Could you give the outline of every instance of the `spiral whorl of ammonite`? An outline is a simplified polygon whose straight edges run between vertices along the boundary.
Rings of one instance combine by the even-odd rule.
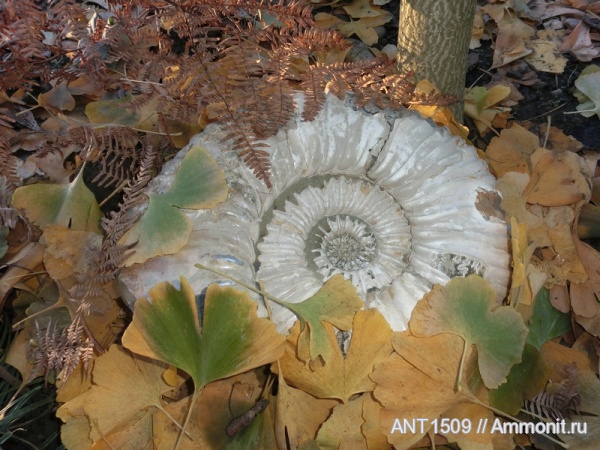
[[[186,276],[198,294],[212,282],[230,283],[221,277],[195,268],[197,262],[214,267],[247,283],[262,281],[268,293],[288,302],[299,302],[314,294],[332,275],[341,274],[352,282],[369,307],[378,307],[395,330],[405,329],[414,305],[436,283],[445,283],[453,277],[477,274],[486,278],[502,298],[506,292],[509,274],[506,227],[494,205],[496,182],[474,149],[449,133],[410,113],[366,112],[332,97],[328,98],[323,109],[311,123],[302,121],[303,96],[298,95],[296,118],[275,136],[264,141],[270,150],[272,166],[271,189],[255,178],[223,140],[229,131],[219,125],[212,125],[189,143],[207,148],[225,171],[230,190],[228,201],[208,211],[188,211],[195,227],[188,245],[175,255],[157,258],[123,272],[122,280],[134,296],[144,295],[153,284],[164,280],[176,282],[181,275]],[[149,189],[166,189],[186,151],[187,147],[169,164]],[[282,330],[289,329],[296,317],[286,309],[273,305],[274,318]]]

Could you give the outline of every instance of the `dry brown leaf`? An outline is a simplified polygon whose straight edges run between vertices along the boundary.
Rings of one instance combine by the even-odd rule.
[[[372,381],[368,377],[372,370],[373,365],[384,360],[393,352],[390,341],[392,334],[391,328],[381,314],[376,309],[365,311],[358,311],[354,317],[352,338],[346,359],[344,358],[338,345],[333,326],[326,324],[331,350],[331,355],[326,365],[316,364],[308,365],[297,356],[297,347],[300,326],[297,322],[292,329],[286,343],[286,350],[284,355],[280,360],[280,366],[284,377],[290,384],[319,398],[334,398],[347,402],[354,394],[371,391],[374,386]],[[271,366],[273,370],[277,370],[275,366]]]
[[[552,207],[557,206],[564,206],[588,201],[591,195],[591,181],[585,165],[580,157],[572,153],[562,153],[558,154],[546,149],[539,148],[531,156],[531,161],[534,166],[529,183],[523,193],[527,203]]]
[[[568,290],[565,285],[559,285],[555,284],[550,288],[549,297],[550,301],[553,307],[563,313],[569,313],[571,309],[570,306],[570,300]]]
[[[585,268],[588,278],[585,282],[578,284],[572,283],[570,287],[571,305],[575,314],[586,318],[591,318],[600,314],[600,303],[598,300],[600,297],[600,254],[592,247],[576,238],[575,239],[575,246],[577,253]]]
[[[389,13],[383,9],[376,6],[372,6],[370,0],[355,0],[351,3],[343,6],[343,8],[349,16],[354,18],[375,17],[383,15],[388,15]]]
[[[552,371],[549,377],[554,383],[558,383],[566,378],[565,368],[574,363],[580,372],[589,371],[595,371],[592,362],[586,354],[576,349],[570,348],[550,340],[543,345],[540,350],[541,355]]]
[[[502,130],[499,137],[494,137],[487,148],[486,153],[486,158],[492,172],[497,178],[501,178],[505,173],[509,172],[530,173],[530,157],[539,146],[539,138],[514,122],[511,127]]]
[[[593,44],[590,35],[590,27],[582,19],[575,27],[563,42],[562,46],[560,48],[560,52],[571,52],[578,60],[586,62],[590,61],[600,55],[600,46]]]
[[[525,23],[505,4],[488,4],[482,8],[489,16],[493,18],[498,27],[498,34],[495,41],[494,48],[493,63],[491,68],[496,68],[528,55],[532,53],[532,50],[528,49],[525,43],[535,34],[535,29]]]
[[[38,96],[38,104],[43,107],[52,112],[65,111],[72,111],[75,107],[76,103],[74,98],[68,88],[66,82],[62,82],[47,92],[43,93]]]
[[[63,226],[50,224],[45,227],[41,240],[46,246],[44,254],[44,263],[47,271],[54,280],[62,280],[69,277],[73,277],[77,273],[84,273],[89,263],[89,254],[85,251],[94,247],[98,248],[102,241],[102,236],[96,233],[85,231],[77,231]]]
[[[369,394],[363,394],[364,399],[363,406],[363,413],[362,417],[364,420],[362,427],[362,432],[366,439],[367,447],[371,450],[388,450],[392,448],[381,428],[379,419],[382,406],[375,399],[372,392]]]

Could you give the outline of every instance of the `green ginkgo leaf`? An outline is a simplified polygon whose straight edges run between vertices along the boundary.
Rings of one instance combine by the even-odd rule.
[[[496,388],[505,382],[512,366],[520,362],[527,333],[527,330],[520,315],[511,307],[501,306],[493,310],[496,298],[496,292],[483,278],[474,275],[464,278],[454,278],[445,286],[435,285],[431,292],[427,294],[416,305],[409,324],[411,332],[416,336],[431,336],[443,333],[451,333],[459,336],[465,341],[465,350],[475,344],[478,354],[478,367],[485,385],[491,389]],[[460,373],[458,386],[460,389]]]
[[[88,189],[83,180],[83,171],[80,171],[76,178],[69,184],[52,184],[38,183],[17,188],[13,194],[12,203],[14,207],[24,210],[31,221],[41,228],[48,224],[61,225],[79,231],[85,231],[100,232],[100,221],[102,214],[93,193]]]
[[[165,194],[151,194],[148,208],[140,220],[121,238],[121,244],[127,245],[137,243],[134,254],[126,261],[125,265],[130,266],[136,263],[141,263],[152,257],[177,253],[187,242],[192,230],[191,220],[178,208],[195,209],[205,209],[213,207],[227,198],[228,189],[223,171],[203,147],[192,147],[182,161],[171,188]]]
[[[305,301],[298,303],[285,303],[284,306],[296,314],[301,322],[302,330],[299,338],[298,351],[300,358],[305,360],[315,360],[320,354],[326,363],[330,356],[331,350],[328,334],[323,322],[327,322],[342,330],[349,330],[352,326],[352,322],[355,312],[361,309],[364,305],[351,281],[344,279],[342,275],[335,275],[324,284],[319,291]]]
[[[495,407],[511,415],[517,415],[523,404],[524,400],[532,398],[538,393],[542,391],[546,385],[551,372],[544,360],[537,349],[531,345],[527,343],[524,348],[521,362],[512,367],[507,377],[507,382],[502,384],[496,389],[490,391],[490,404]]]
[[[206,293],[202,328],[199,322],[195,296],[187,280],[182,277],[180,290],[165,281],[152,288],[149,293],[150,300],[143,298],[136,302],[132,323],[123,335],[123,345],[134,352],[166,362],[183,370],[191,376],[196,390],[215,380],[235,375],[276,360],[283,354],[285,337],[276,332],[274,323],[257,315],[257,305],[246,293],[230,287],[226,288],[211,284]]]
[[[550,302],[548,289],[542,288],[536,296],[532,315],[529,324],[529,332],[527,336],[527,342],[539,350],[546,341],[562,335],[572,329],[571,320],[571,313],[563,313],[554,308]]]

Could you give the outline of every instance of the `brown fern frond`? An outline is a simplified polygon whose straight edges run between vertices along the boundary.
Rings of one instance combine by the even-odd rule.
[[[6,189],[10,195],[19,184],[21,180],[17,172],[17,165],[18,159],[14,156],[10,150],[10,145],[7,139],[0,135],[0,177],[4,177]]]
[[[83,363],[86,368],[93,356],[93,345],[91,341],[84,337],[84,329],[80,322],[76,320],[64,329],[60,330],[55,322],[49,322],[46,327],[42,328],[36,319],[35,324],[35,336],[30,342],[28,350],[28,359],[33,362],[34,366],[29,376],[28,383],[43,373],[47,382],[51,375],[60,375],[64,382],[79,364]]]
[[[232,126],[232,131],[223,138],[223,142],[231,141],[233,150],[237,152],[239,156],[258,179],[263,180],[267,188],[271,188],[270,173],[270,153],[264,149],[268,148],[267,144],[260,141],[249,124],[239,123],[238,126]]]
[[[83,126],[77,131],[85,137],[85,146],[81,154],[82,160],[97,163],[98,173],[92,181],[100,186],[115,186],[132,178],[132,174],[137,170],[139,163],[139,152],[137,148],[139,141],[139,136],[137,131],[121,126],[109,126],[101,128],[94,128]],[[71,130],[74,136],[75,130]]]
[[[578,373],[577,366],[573,363],[566,367],[566,377],[559,385],[555,392],[543,391],[530,400],[526,400],[524,406],[525,410],[542,417],[554,420],[558,419],[569,418],[575,413],[579,414],[578,408],[581,403],[581,397],[577,390],[577,379]]]

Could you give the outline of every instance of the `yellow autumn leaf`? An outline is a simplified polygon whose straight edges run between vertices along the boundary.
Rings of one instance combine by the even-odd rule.
[[[497,85],[489,89],[482,87],[475,87],[468,90],[465,95],[465,104],[464,111],[465,115],[473,119],[480,134],[484,134],[487,129],[493,129],[492,122],[498,114],[508,111],[510,108],[495,106],[510,94],[510,88],[507,86]]]
[[[146,448],[152,437],[152,427],[151,414],[164,407],[161,396],[173,388],[162,380],[162,375],[168,367],[165,363],[134,356],[117,345],[112,345],[108,351],[95,360],[92,375],[93,384],[88,390],[64,404],[56,414],[67,423],[62,428],[76,442],[82,438],[77,435],[87,429],[90,440],[100,445],[110,444],[112,448]],[[75,445],[66,445],[71,449]]]
[[[380,415],[381,429],[388,437],[388,441],[398,448],[408,448],[420,440],[430,429],[433,421],[456,406],[467,403],[476,403],[481,418],[488,415],[487,409],[480,405],[479,395],[485,397],[485,390],[477,381],[477,376],[467,377],[467,381],[460,392],[455,389],[456,380],[459,370],[463,346],[463,340],[456,335],[444,334],[428,337],[418,338],[405,333],[395,333],[393,340],[395,354],[385,362],[376,366],[371,378],[376,384],[374,395],[377,401],[383,405]],[[466,372],[473,374],[476,361],[472,348],[465,360]],[[415,424],[412,431],[404,426]],[[486,434],[489,443],[493,437]],[[419,425],[418,419],[422,420],[423,426]]]
[[[319,399],[301,390],[293,388],[286,383],[284,378],[280,374],[276,401],[275,434],[279,448],[286,448],[287,441],[293,449],[310,440],[314,440],[321,425],[327,418],[338,401],[331,399]]]
[[[308,365],[297,355],[299,332],[299,325],[295,323],[286,342],[286,350],[284,355],[280,360],[280,366],[284,377],[290,384],[319,398],[335,398],[346,402],[356,393],[367,392],[373,390],[373,383],[368,377],[376,363],[380,362],[387,358],[392,352],[390,341],[392,334],[391,329],[381,314],[376,309],[356,312],[353,324],[353,333],[347,356],[344,358],[338,345],[336,336],[332,325],[326,324],[327,334],[331,350],[330,356],[325,365],[319,363],[319,359]],[[272,369],[277,370],[274,365]]]

